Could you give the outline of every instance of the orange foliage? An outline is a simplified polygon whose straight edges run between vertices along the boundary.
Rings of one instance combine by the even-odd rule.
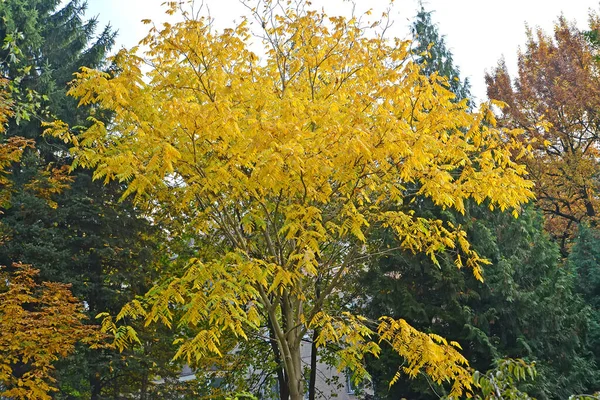
[[[523,140],[535,139],[535,156],[527,162],[531,177],[536,183],[538,204],[547,216],[547,228],[556,237],[562,239],[563,249],[577,224],[583,220],[593,221],[597,219],[600,205],[598,194],[600,189],[597,173],[599,167],[600,121],[600,74],[593,49],[581,32],[562,17],[555,26],[554,37],[548,36],[542,30],[528,31],[528,41],[524,51],[519,54],[518,75],[512,83],[503,61],[492,74],[486,76],[489,97],[506,103],[500,123],[511,127],[524,129]]]
[[[52,376],[53,362],[73,351],[77,342],[81,342],[96,345],[101,337],[97,326],[86,325],[82,322],[85,318],[82,304],[71,293],[67,284],[45,282],[39,285],[34,279],[39,271],[23,264],[15,264],[16,273],[1,275],[0,292],[0,365],[0,395],[13,399],[50,399],[49,392],[55,390],[51,385],[55,381]]]

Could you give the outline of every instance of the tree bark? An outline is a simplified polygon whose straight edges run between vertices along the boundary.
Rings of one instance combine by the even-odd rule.
[[[297,397],[291,396],[292,400],[304,400],[304,382],[301,359],[300,340],[294,340],[290,348],[290,352],[292,357],[293,367],[296,375],[295,379],[292,383],[295,387],[294,391]]]
[[[279,396],[280,400],[289,400],[290,393],[289,392],[289,384],[286,373],[285,373],[281,356],[275,336],[275,332],[269,320],[270,345],[274,355],[274,359],[277,365],[276,371],[279,387]]]
[[[583,191],[582,195],[584,196],[584,204],[586,209],[586,213],[588,217],[592,218],[596,216],[596,212],[595,211],[594,206],[590,198],[590,194],[588,193],[588,189],[584,186],[582,193]]]
[[[311,346],[310,372],[309,381],[308,392],[309,400],[315,400],[316,392],[316,382],[317,360],[317,348],[316,343],[318,338],[319,332],[316,328],[313,332],[313,336]]]
[[[317,360],[318,352],[316,344],[319,334],[319,330],[314,328],[313,335],[311,344],[310,363],[310,368],[309,383],[308,390],[309,400],[315,400],[316,392],[316,382]],[[320,298],[321,294],[320,285],[320,277],[318,277],[315,283],[315,298]]]
[[[90,400],[100,400],[101,396],[102,387],[102,383],[99,377],[96,373],[92,372],[89,376],[89,380],[91,391],[91,395]]]
[[[275,303],[270,299],[263,287],[259,286],[257,288],[259,292],[262,303],[267,311],[269,320],[273,330],[278,349],[283,361],[284,371],[287,377],[290,400],[303,400],[303,383],[301,367],[300,346],[300,340],[297,336],[298,329],[286,329],[285,321],[280,322],[276,308],[277,306],[281,307],[282,314],[286,315],[285,304]],[[279,302],[281,298],[275,300]]]

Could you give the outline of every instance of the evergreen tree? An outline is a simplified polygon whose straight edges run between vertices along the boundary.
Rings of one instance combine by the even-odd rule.
[[[470,85],[468,79],[461,80],[459,68],[454,63],[451,51],[447,48],[444,36],[439,34],[438,27],[432,22],[432,17],[433,11],[426,11],[421,3],[421,8],[411,26],[411,30],[413,38],[413,51],[425,75],[430,76],[435,73],[439,75],[447,78],[450,90],[455,93],[457,101],[470,98]]]
[[[561,266],[558,248],[543,231],[541,215],[530,207],[518,218],[472,206],[465,217],[439,212],[439,216],[469,227],[469,235],[475,249],[493,263],[485,268],[484,283],[476,281],[467,270],[458,270],[450,257],[443,259],[438,268],[426,258],[398,252],[379,258],[362,282],[370,297],[368,309],[371,317],[386,313],[405,318],[418,327],[457,341],[463,346],[465,355],[473,367],[479,370],[491,369],[496,359],[507,357],[537,361],[538,378],[523,388],[538,399],[563,399],[574,393],[589,392],[598,377],[595,361],[589,356],[586,338],[589,318],[587,307],[574,291],[573,275]],[[407,380],[388,390],[387,383],[403,361],[389,355],[382,357],[382,362],[371,362],[379,394],[384,398],[400,398],[431,399],[441,390],[423,378],[414,381]],[[388,241],[392,237],[384,233],[381,240]],[[396,247],[395,243],[389,242],[390,248]]]
[[[578,234],[568,258],[570,269],[576,278],[576,290],[585,300],[591,311],[589,335],[590,348],[594,355],[597,365],[600,365],[600,231],[584,224],[579,227]],[[600,391],[600,384],[595,384],[592,389],[595,391]]]
[[[18,68],[29,67],[27,76],[18,80],[21,95],[32,89],[44,96],[44,110],[27,122],[8,125],[7,136],[21,136],[35,141],[35,148],[25,152],[20,162],[13,164],[11,176],[13,192],[10,207],[2,209],[2,233],[7,238],[0,250],[0,265],[10,265],[14,262],[29,263],[40,270],[40,279],[72,284],[72,292],[85,302],[90,320],[96,324],[95,316],[101,312],[116,312],[137,294],[143,294],[152,284],[157,274],[158,232],[129,201],[119,202],[124,189],[117,183],[105,186],[100,182],[92,182],[91,172],[79,168],[72,172],[68,189],[63,182],[61,194],[53,186],[43,184],[61,167],[69,167],[71,161],[66,143],[42,135],[41,119],[61,118],[75,125],[86,125],[86,108],[77,108],[77,102],[66,95],[68,83],[82,66],[93,68],[108,67],[105,57],[114,42],[115,33],[108,25],[96,36],[98,25],[96,18],[85,20],[86,1],[73,0],[61,5],[60,0],[7,0],[0,3],[0,38],[13,38],[22,52]],[[82,348],[67,360],[57,365],[60,391],[56,398],[92,398],[136,392],[143,398],[149,393],[153,375],[174,375],[179,367],[169,363],[174,351],[169,350],[172,339],[169,332],[162,332],[164,343],[157,342],[150,332],[140,331],[141,344],[125,356],[113,350],[89,350]],[[17,68],[1,53],[0,60],[6,60],[0,68],[9,79],[17,75]],[[43,196],[39,195],[40,190],[32,190],[33,183],[42,188]]]

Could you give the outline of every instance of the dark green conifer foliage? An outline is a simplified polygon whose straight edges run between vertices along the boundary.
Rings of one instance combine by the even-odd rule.
[[[568,258],[570,270],[575,276],[576,282],[576,290],[585,300],[590,309],[589,346],[594,355],[595,360],[597,365],[600,365],[600,232],[596,229],[586,225],[580,225],[578,235],[575,240]],[[600,380],[592,387],[590,391],[600,391]]]
[[[420,329],[433,332],[460,343],[472,366],[481,371],[492,368],[495,360],[506,357],[536,361],[539,375],[535,381],[523,383],[523,389],[537,399],[563,399],[574,393],[591,392],[598,377],[597,369],[587,347],[587,337],[589,310],[574,290],[573,275],[561,265],[558,248],[543,231],[541,215],[532,208],[527,209],[517,220],[506,214],[490,211],[478,206],[470,206],[469,211],[464,217],[432,209],[417,212],[434,212],[441,217],[468,227],[469,238],[477,250],[492,262],[485,270],[484,283],[477,282],[467,270],[457,270],[450,256],[442,258],[438,268],[426,258],[398,252],[379,259],[364,278],[363,285],[371,297],[368,308],[370,316],[375,317],[385,312],[398,318],[405,318]],[[377,389],[382,398],[433,399],[444,391],[421,377],[414,381],[407,379],[388,390],[387,384],[402,361],[386,353],[381,362],[372,363]],[[395,248],[392,236],[382,233],[382,240]]]
[[[97,19],[85,19],[86,1],[72,0],[63,4],[58,0],[7,0],[0,2],[0,40],[12,34],[23,54],[19,62],[21,66],[32,66],[30,72],[19,84],[24,89],[29,88],[47,97],[40,112],[29,121],[10,125],[6,134],[31,138],[36,142],[36,150],[28,151],[12,169],[14,189],[10,208],[1,210],[1,232],[6,239],[0,249],[0,265],[9,265],[18,260],[41,269],[40,279],[71,283],[73,293],[84,301],[88,308],[91,323],[99,323],[93,318],[102,311],[117,313],[125,302],[146,291],[156,278],[158,231],[127,201],[119,202],[123,191],[119,184],[105,186],[100,182],[92,182],[90,171],[78,169],[73,172],[70,187],[59,194],[52,194],[49,202],[30,189],[29,182],[44,181],[49,169],[69,165],[71,161],[66,144],[51,138],[43,137],[41,121],[57,117],[75,126],[86,124],[87,110],[78,108],[75,100],[66,96],[67,84],[82,66],[97,68],[108,67],[105,56],[113,45],[116,33],[108,26],[99,31]],[[116,351],[83,349],[57,366],[60,389],[57,398],[100,398],[136,393],[143,398],[149,393],[152,376],[156,373],[166,375],[176,373],[178,366],[169,363],[173,353],[170,348],[172,338],[168,332],[156,333],[164,342],[158,342],[141,329],[142,344],[128,354],[120,354]],[[15,74],[12,64],[0,61],[0,71],[10,78]],[[0,60],[7,59],[0,51]]]
[[[468,79],[461,80],[460,75],[460,69],[453,63],[453,55],[446,45],[444,36],[440,34],[437,26],[433,23],[432,18],[433,11],[427,11],[421,4],[421,9],[417,14],[414,21],[411,26],[411,30],[414,42],[413,48],[413,52],[417,57],[417,62],[420,64],[425,75],[430,76],[435,73],[448,79],[449,89],[456,94],[456,101],[470,98],[470,85]]]

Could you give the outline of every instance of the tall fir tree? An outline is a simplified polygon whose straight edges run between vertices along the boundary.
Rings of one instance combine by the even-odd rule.
[[[13,262],[29,263],[40,269],[40,279],[72,284],[72,292],[85,302],[90,320],[96,324],[95,316],[102,311],[117,313],[123,304],[149,288],[156,276],[159,231],[128,201],[120,201],[124,189],[117,183],[105,186],[100,182],[93,182],[91,171],[78,168],[72,173],[68,188],[64,184],[60,193],[44,182],[61,167],[69,167],[71,160],[66,143],[42,135],[44,119],[58,118],[66,120],[75,126],[86,124],[86,109],[77,107],[77,101],[67,96],[68,83],[81,67],[107,68],[106,55],[114,43],[116,33],[108,25],[97,34],[98,22],[95,18],[85,19],[86,1],[72,0],[65,3],[58,0],[7,0],[0,3],[0,38],[15,40],[22,53],[17,65],[9,62],[7,50],[0,54],[0,70],[10,79],[16,76],[18,68],[28,67],[29,73],[18,81],[19,94],[26,95],[29,89],[45,96],[41,111],[27,122],[9,124],[6,136],[21,136],[35,141],[35,149],[27,150],[20,161],[12,165],[11,176],[13,193],[10,206],[1,210],[2,234],[7,238],[0,250],[0,265],[9,265]],[[116,396],[135,392],[142,398],[148,398],[154,375],[174,375],[178,367],[169,363],[172,356],[168,345],[158,342],[143,330],[140,334],[141,343],[126,356],[114,350],[90,350],[82,348],[67,360],[57,364],[60,391],[56,398],[84,398],[99,399],[106,395]],[[173,342],[170,335],[164,343]],[[45,193],[40,197],[40,185]]]
[[[413,52],[425,75],[430,76],[435,73],[448,79],[449,88],[456,96],[457,101],[471,98],[470,89],[470,84],[468,79],[462,80],[460,77],[460,69],[454,64],[452,52],[447,47],[444,36],[440,34],[438,28],[432,19],[433,11],[427,11],[422,4],[420,10],[417,14],[414,21],[411,26],[411,30],[413,41]]]

